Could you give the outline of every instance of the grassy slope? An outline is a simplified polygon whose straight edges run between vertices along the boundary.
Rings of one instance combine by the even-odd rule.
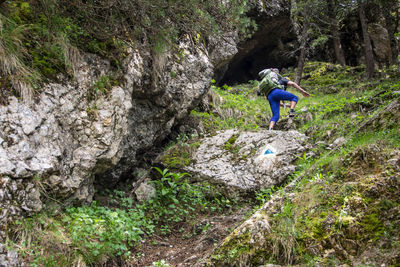
[[[398,104],[389,110],[385,110],[391,102],[399,100],[400,78],[397,67],[380,73],[380,77],[372,81],[363,81],[364,70],[360,68],[344,68],[330,64],[312,62],[307,65],[302,86],[314,95],[310,98],[301,98],[298,107],[299,115],[292,126],[307,134],[316,145],[311,154],[299,160],[299,169],[294,178],[300,179],[293,189],[276,192],[281,195],[280,201],[268,213],[271,226],[270,233],[264,237],[267,242],[262,246],[257,248],[243,240],[231,240],[215,251],[211,258],[212,266],[226,266],[240,261],[252,265],[268,263],[313,265],[319,263],[325,265],[347,264],[361,266],[375,266],[382,263],[397,267],[400,263],[400,193],[399,165],[400,159],[400,109]],[[280,123],[284,129],[288,121],[284,118]]]
[[[282,129],[295,128],[309,135],[316,148],[311,153],[298,161],[298,170],[292,178],[301,178],[291,191],[281,189],[256,193],[257,199],[263,203],[269,199],[272,191],[280,195],[281,202],[271,210],[275,215],[270,214],[271,232],[267,237],[269,245],[253,251],[243,242],[240,249],[227,245],[214,252],[213,265],[226,266],[245,259],[250,264],[274,263],[287,264],[313,264],[318,263],[335,265],[340,263],[372,265],[382,263],[399,265],[400,235],[397,230],[400,226],[399,169],[393,165],[400,152],[399,108],[386,112],[382,112],[387,105],[399,97],[394,91],[400,91],[400,77],[397,69],[388,70],[373,81],[358,81],[364,73],[363,68],[344,68],[330,64],[314,62],[308,64],[302,86],[314,95],[310,98],[301,97],[297,110],[299,115],[292,123],[286,118],[287,110],[282,110],[282,118],[278,125]],[[140,256],[140,243],[153,235],[187,235],[192,230],[174,231],[175,226],[185,221],[195,224],[196,218],[215,212],[225,212],[235,202],[218,193],[210,198],[206,193],[215,189],[206,184],[190,185],[181,179],[175,180],[178,174],[163,173],[164,178],[155,183],[157,190],[156,196],[152,201],[136,206],[125,192],[115,192],[106,205],[95,204],[87,207],[78,207],[55,213],[48,210],[30,219],[18,222],[9,227],[9,246],[18,250],[21,257],[33,266],[59,264],[69,267],[83,262],[97,264],[119,260],[133,262]],[[257,81],[244,85],[220,88],[213,86],[211,92],[213,96],[207,111],[193,111],[192,116],[200,120],[208,134],[221,129],[236,128],[255,131],[266,126],[270,115],[268,104],[264,99],[256,96]],[[190,155],[201,140],[181,136],[176,145],[170,148],[169,169],[190,162]],[[329,146],[340,137],[346,138],[345,144],[338,146]]]

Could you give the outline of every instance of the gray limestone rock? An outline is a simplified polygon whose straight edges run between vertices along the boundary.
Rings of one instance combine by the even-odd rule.
[[[294,162],[298,156],[302,156],[308,148],[306,144],[307,137],[295,131],[271,131],[249,132],[240,132],[236,130],[228,130],[219,133],[214,136],[205,138],[200,146],[194,154],[191,165],[184,167],[184,171],[189,172],[200,178],[205,178],[216,183],[221,183],[234,188],[244,190],[253,190],[260,187],[265,188],[282,183],[287,177],[295,171],[295,167]]]
[[[145,180],[144,182],[140,184],[136,190],[134,192],[138,201],[144,201],[150,199],[154,197],[156,192],[155,187],[150,184],[148,180]]]
[[[2,243],[0,243],[0,267],[21,267],[26,265],[18,260],[18,253],[15,251],[11,250],[7,251]]]
[[[66,204],[73,202],[91,202],[94,194],[94,183],[110,187],[118,182],[122,174],[131,174],[144,152],[149,150],[170,134],[172,128],[184,121],[189,113],[209,90],[213,67],[204,47],[193,48],[189,39],[179,44],[181,58],[171,52],[153,56],[149,52],[132,50],[123,65],[124,80],[120,85],[112,87],[107,94],[99,95],[94,99],[89,99],[88,95],[94,83],[102,76],[112,76],[110,63],[93,55],[84,55],[75,68],[75,80],[44,84],[33,103],[27,103],[15,97],[10,97],[8,106],[0,106],[0,241],[4,239],[4,226],[13,219],[29,215],[41,210],[47,193],[51,192],[52,197]]]

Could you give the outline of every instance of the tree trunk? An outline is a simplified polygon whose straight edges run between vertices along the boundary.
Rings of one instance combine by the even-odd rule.
[[[334,10],[335,9],[334,4],[332,0],[328,0],[328,12],[330,23],[330,28],[333,39],[333,42],[336,60],[338,61],[340,65],[345,66],[346,62],[345,58],[340,39],[339,28],[338,23]]]
[[[394,20],[391,14],[391,8],[390,8],[384,4],[381,6],[386,28],[389,36],[391,52],[391,55],[389,55],[389,65],[392,65],[397,58],[398,54],[398,46],[397,41],[394,35],[395,34],[394,21]],[[395,6],[397,9],[396,5]]]
[[[365,57],[366,63],[367,77],[371,79],[374,75],[374,69],[375,71],[373,52],[370,37],[368,31],[368,26],[366,17],[365,12],[365,5],[363,1],[364,0],[360,0],[362,1],[359,1],[358,8],[361,25],[362,29],[364,43]]]
[[[300,47],[300,55],[298,59],[297,70],[295,77],[294,82],[300,85],[303,69],[304,68],[306,55],[307,45],[308,34],[309,22],[306,18],[303,25],[303,27],[301,36]]]
[[[400,16],[399,13],[399,8],[397,4],[396,9],[395,24],[394,29],[398,29],[399,27]]]
[[[308,30],[310,23],[307,18],[307,13],[305,13],[303,17],[306,19],[304,19],[303,28],[301,33],[300,46],[300,55],[297,64],[297,70],[296,74],[294,78],[294,82],[300,85],[301,77],[303,73],[304,65],[305,65],[307,48]]]

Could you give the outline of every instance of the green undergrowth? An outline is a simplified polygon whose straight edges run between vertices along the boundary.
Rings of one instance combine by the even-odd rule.
[[[193,110],[191,114],[201,120],[207,132],[214,132],[220,130],[236,128],[237,129],[256,131],[266,127],[271,113],[268,103],[265,98],[257,97],[256,93],[258,84],[256,80],[250,83],[243,85],[239,85],[231,87],[226,85],[221,87],[214,85],[211,86],[212,95],[213,95],[209,111]]]
[[[400,130],[399,125],[400,117],[399,104],[391,107],[391,103],[399,100],[400,78],[397,65],[380,71],[375,79],[367,81],[363,78],[364,67],[347,67],[321,62],[311,62],[306,65],[304,76],[301,85],[313,95],[309,98],[301,98],[298,107],[298,115],[294,120],[294,127],[311,137],[310,142],[314,144],[310,152],[299,158],[296,171],[287,179],[296,183],[287,190],[284,185],[274,188],[264,189],[255,195],[260,203],[255,212],[272,198],[276,197],[262,213],[268,215],[269,230],[261,236],[251,237],[246,232],[229,238],[209,258],[209,266],[232,266],[239,263],[251,266],[256,266],[268,263],[286,265],[313,266],[317,265],[328,266],[344,265],[353,266],[373,266],[377,265],[396,266],[400,265],[400,236],[397,230],[400,226],[400,201],[399,194],[400,184],[398,162],[400,155]]]
[[[399,170],[395,163],[387,164],[388,160],[399,158],[400,151],[387,142],[375,142],[367,138],[353,143],[349,143],[344,149],[332,154],[329,160],[310,159],[302,158],[299,163],[308,166],[293,175],[298,176],[312,164],[316,166],[315,170],[297,182],[293,189],[286,191],[284,187],[265,190],[257,195],[262,204],[268,202],[273,195],[278,196],[265,212],[268,216],[269,227],[262,236],[251,237],[245,232],[229,239],[211,255],[208,266],[230,266],[240,262],[255,266],[268,263],[284,265],[297,265],[312,266],[316,264],[327,266],[342,264],[354,265],[354,260],[363,252],[368,257],[359,259],[360,263],[366,264],[370,262],[395,266],[399,265],[400,237],[397,230],[400,225],[400,198],[398,192],[400,188]],[[262,244],[254,248],[253,243]]]
[[[189,136],[185,134],[180,134],[176,141],[171,143],[166,146],[160,160],[167,168],[172,169],[181,169],[186,166],[190,165],[194,161],[192,156],[193,154],[201,144],[199,137]]]
[[[96,201],[87,206],[73,207],[68,208],[63,212],[53,213],[46,211],[26,220],[17,221],[8,227],[8,246],[13,249],[17,248],[21,257],[32,266],[51,266],[56,263],[66,266],[74,266],[83,262],[90,265],[105,264],[114,264],[119,259],[128,262],[134,260],[137,254],[140,254],[141,243],[154,235],[167,237],[171,234],[182,235],[190,231],[190,226],[194,224],[199,216],[208,216],[234,209],[237,204],[235,197],[226,197],[218,188],[207,183],[190,183],[190,176],[186,173],[175,173],[165,169],[155,168],[158,177],[151,181],[155,189],[154,197],[136,204],[128,192],[118,191],[110,192],[104,197],[108,199],[108,204],[101,204]]]
[[[238,0],[217,4],[205,1],[194,0],[184,1],[170,1],[167,6],[163,0],[140,0],[110,3],[106,1],[83,1],[50,0],[34,1],[18,0],[14,1],[6,0],[0,2],[0,74],[1,104],[7,104],[7,96],[14,95],[24,98],[40,90],[42,82],[70,79],[74,77],[74,69],[83,53],[92,53],[109,60],[113,68],[117,71],[121,69],[121,63],[126,57],[130,47],[145,49],[156,55],[170,50],[179,55],[178,41],[188,37],[193,45],[198,45],[206,40],[209,35],[218,34],[222,31],[239,31],[241,38],[247,38],[256,28],[256,23],[245,15],[249,7],[246,1]]]
[[[400,199],[396,193],[400,185],[392,166],[385,163],[394,149],[383,144],[378,146],[374,143],[365,142],[365,143],[347,147],[345,151],[338,152],[336,166],[327,163],[321,164],[319,169],[309,178],[305,178],[299,182],[295,190],[295,197],[288,202],[295,207],[293,212],[285,217],[295,225],[292,229],[297,243],[291,247],[292,259],[286,259],[287,264],[292,262],[312,264],[318,263],[332,264],[334,259],[341,263],[351,263],[349,255],[356,257],[362,251],[366,251],[372,246],[376,246],[385,257],[382,262],[393,264],[398,264],[398,254],[392,252],[398,251],[400,238],[395,230],[400,224]],[[276,221],[274,217],[273,222],[277,227],[282,223],[281,218]],[[323,255],[325,250],[331,250],[329,257]],[[283,263],[277,254],[274,260]],[[314,251],[312,247],[319,247],[319,251]],[[381,244],[388,243],[392,245],[386,246]],[[389,216],[393,220],[387,220]],[[390,241],[386,240],[390,237]]]

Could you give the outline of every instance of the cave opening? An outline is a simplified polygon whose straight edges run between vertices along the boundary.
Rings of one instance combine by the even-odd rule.
[[[282,69],[287,68],[294,67],[296,63],[296,59],[288,54],[291,52],[281,51],[275,46],[268,46],[262,47],[249,52],[248,54],[241,59],[238,60],[234,59],[228,64],[227,70],[218,82],[218,85],[221,86],[225,84],[229,85],[233,85],[237,84],[246,83],[252,80],[259,80],[260,78],[257,74],[262,70],[268,68],[275,68]]]
[[[258,74],[262,69],[275,67],[279,69],[293,67],[296,65],[297,52],[296,54],[297,40],[297,36],[292,25],[289,14],[283,13],[278,16],[257,18],[258,28],[251,38],[239,43],[237,52],[227,65],[223,66],[215,72],[216,76],[214,78],[219,86],[226,84],[231,85],[249,82],[251,80],[259,80]]]

